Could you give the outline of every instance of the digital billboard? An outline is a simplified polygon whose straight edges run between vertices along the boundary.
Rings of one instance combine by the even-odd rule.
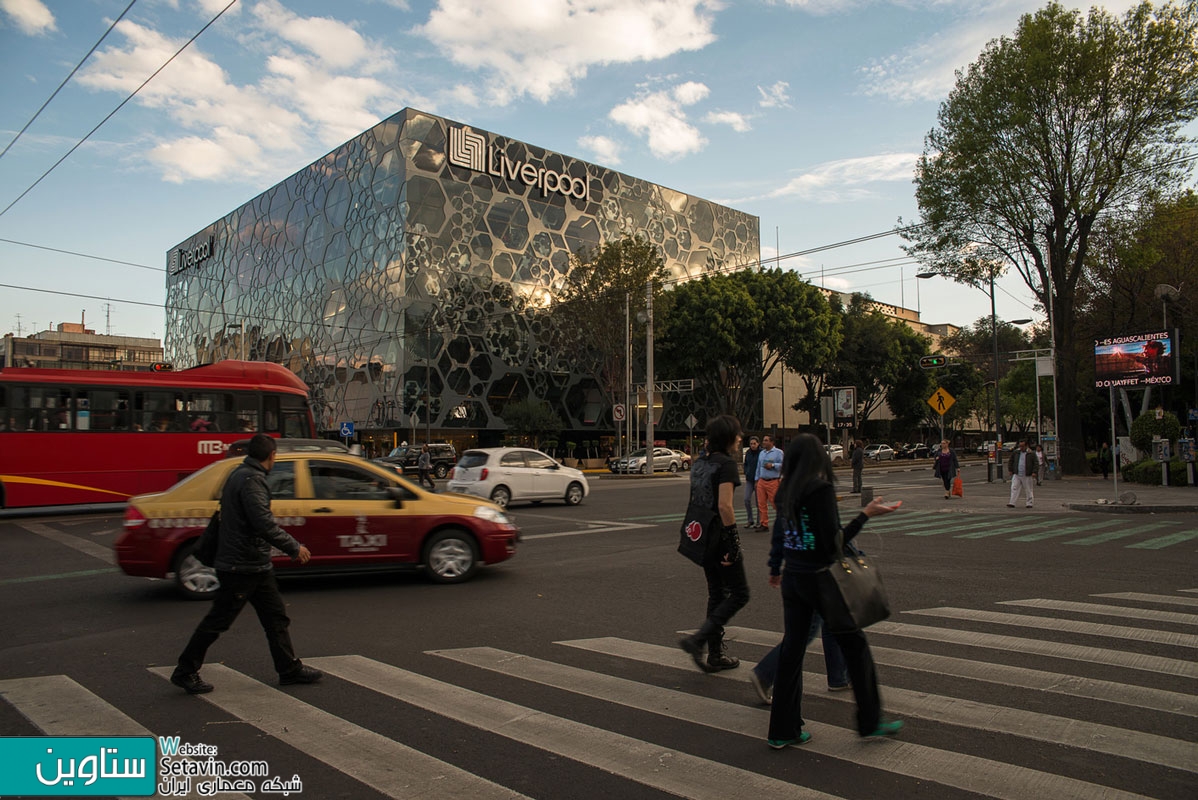
[[[1099,339],[1095,339],[1095,388],[1117,387],[1170,386],[1179,382],[1175,354],[1178,341],[1176,335],[1166,331],[1160,331]]]

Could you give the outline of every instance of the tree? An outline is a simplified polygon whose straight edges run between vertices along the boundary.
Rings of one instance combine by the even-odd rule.
[[[558,433],[563,426],[562,421],[546,402],[532,398],[510,402],[504,407],[501,415],[510,433],[516,436],[533,438],[533,447],[538,447],[541,437]]]
[[[621,401],[627,374],[625,312],[626,295],[634,308],[643,308],[647,283],[652,282],[655,298],[661,294],[663,283],[669,276],[657,247],[638,237],[626,237],[595,250],[582,250],[571,257],[571,267],[553,312],[555,322],[574,354],[576,369],[593,375],[601,390],[613,404]]]
[[[834,384],[857,387],[857,398],[861,420],[867,419],[891,396],[897,406],[919,395],[918,402],[922,403],[931,392],[927,387],[929,381],[918,366],[919,358],[928,353],[928,340],[899,321],[890,319],[874,308],[872,299],[862,294],[854,294],[842,318],[843,339],[826,377]],[[906,411],[909,416],[912,408],[908,404]],[[896,416],[903,416],[903,412],[896,412]]]
[[[1198,116],[1198,5],[1189,0],[1179,7],[1169,3],[1155,9],[1146,1],[1119,19],[1096,7],[1085,17],[1056,3],[1021,18],[1014,36],[991,41],[977,61],[957,75],[956,85],[938,112],[938,125],[927,135],[915,178],[921,223],[903,230],[909,253],[931,268],[964,283],[982,286],[1008,266],[1014,267],[1051,315],[1056,351],[1063,469],[1080,475],[1086,467],[1078,413],[1078,367],[1082,354],[1076,346],[1076,297],[1096,221],[1107,211],[1142,206],[1182,181],[1189,168],[1183,126]]]
[[[782,363],[797,373],[830,361],[840,340],[838,321],[820,291],[789,271],[777,269],[709,275],[679,285],[667,293],[670,310],[659,319],[658,353],[663,363],[716,393],[720,408],[710,409],[716,413],[731,413],[742,419],[750,417],[749,405],[760,400],[760,388]]]

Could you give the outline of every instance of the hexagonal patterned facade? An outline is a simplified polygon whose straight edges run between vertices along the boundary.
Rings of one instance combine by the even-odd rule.
[[[412,422],[438,429],[503,430],[501,410],[511,400],[532,396],[547,400],[569,428],[611,428],[611,413],[591,376],[573,373],[567,353],[555,345],[554,325],[545,311],[565,281],[571,253],[637,233],[657,246],[671,275],[683,279],[724,267],[757,265],[760,255],[757,217],[582,161],[412,109],[402,110],[225,216],[168,252],[166,357],[183,366],[227,358],[265,359],[286,365],[310,385],[319,428],[354,419],[361,428],[407,428]]]

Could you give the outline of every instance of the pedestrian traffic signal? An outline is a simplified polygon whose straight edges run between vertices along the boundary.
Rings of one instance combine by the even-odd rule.
[[[943,355],[921,356],[919,363],[920,367],[924,369],[931,369],[945,367],[948,363],[948,357]]]

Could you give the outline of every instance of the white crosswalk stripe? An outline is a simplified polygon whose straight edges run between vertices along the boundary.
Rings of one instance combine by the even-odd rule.
[[[703,800],[776,797],[836,800],[809,770],[786,771],[810,758],[831,759],[839,773],[872,769],[911,783],[913,797],[952,790],[1008,800],[1036,797],[1115,800],[1143,797],[1114,764],[1139,764],[1164,773],[1170,786],[1190,785],[1198,767],[1198,744],[1190,734],[1198,714],[1198,696],[1185,682],[1198,677],[1195,660],[1129,652],[1106,640],[1188,648],[1197,637],[1152,629],[1154,625],[1193,625],[1195,615],[1153,606],[1193,607],[1192,596],[1127,592],[1093,596],[1119,605],[1044,598],[1007,600],[998,604],[1057,613],[1058,618],[963,608],[912,609],[908,615],[934,617],[942,627],[887,621],[869,629],[874,660],[889,669],[883,688],[886,711],[910,723],[896,740],[864,742],[844,723],[851,693],[823,693],[824,675],[803,673],[821,701],[803,703],[811,741],[793,756],[779,755],[778,770],[746,767],[744,749],[764,748],[769,710],[750,701],[747,667],[710,675],[721,688],[740,682],[744,703],[697,688],[705,679],[668,635],[657,643],[614,637],[563,640],[546,658],[490,647],[466,647],[428,651],[443,667],[436,678],[359,655],[320,656],[307,662],[329,674],[325,685],[288,693],[218,663],[205,666],[204,675],[218,690],[194,699],[198,722],[237,720],[329,770],[346,797],[368,787],[383,796],[398,798],[523,798],[535,782],[514,790],[492,775],[475,775],[442,748],[435,756],[423,752],[419,735],[399,742],[361,723],[354,706],[337,715],[343,693],[327,690],[332,683],[354,684],[358,704],[364,691],[378,699],[371,705],[410,707],[430,721],[470,727],[481,737],[542,753],[547,765],[563,759],[658,793]],[[46,735],[152,735],[144,725],[66,675],[0,680],[0,698]],[[475,690],[480,675],[490,676],[484,685],[532,686],[587,699],[576,717],[543,710],[537,694],[523,705]],[[781,639],[780,632],[729,626],[726,633],[745,657],[763,653]],[[634,735],[609,729],[621,714],[651,714],[675,731],[671,746],[655,740],[656,725]],[[1021,762],[1039,747],[1069,752],[1059,771],[1052,759]],[[1052,642],[1045,631],[1097,638],[1102,647]],[[738,742],[726,760],[710,758],[712,736]],[[982,750],[956,744],[999,736],[1012,746]],[[1101,614],[1121,618],[1128,625],[1108,625],[1070,618]],[[621,662],[639,665],[635,680],[608,672]],[[914,688],[919,674],[938,676],[935,693]],[[997,649],[1025,660],[1031,667],[999,662]],[[951,627],[961,621],[977,629],[1017,630],[1018,636]],[[988,686],[985,703],[969,695],[977,686]],[[1126,713],[1139,716],[1131,725],[1110,724]],[[690,672],[693,684],[662,677]],[[154,667],[150,672],[166,680],[171,668]],[[583,654],[600,653],[583,667],[576,666]],[[704,755],[677,745],[694,740]],[[610,709],[598,714],[595,700]]]

